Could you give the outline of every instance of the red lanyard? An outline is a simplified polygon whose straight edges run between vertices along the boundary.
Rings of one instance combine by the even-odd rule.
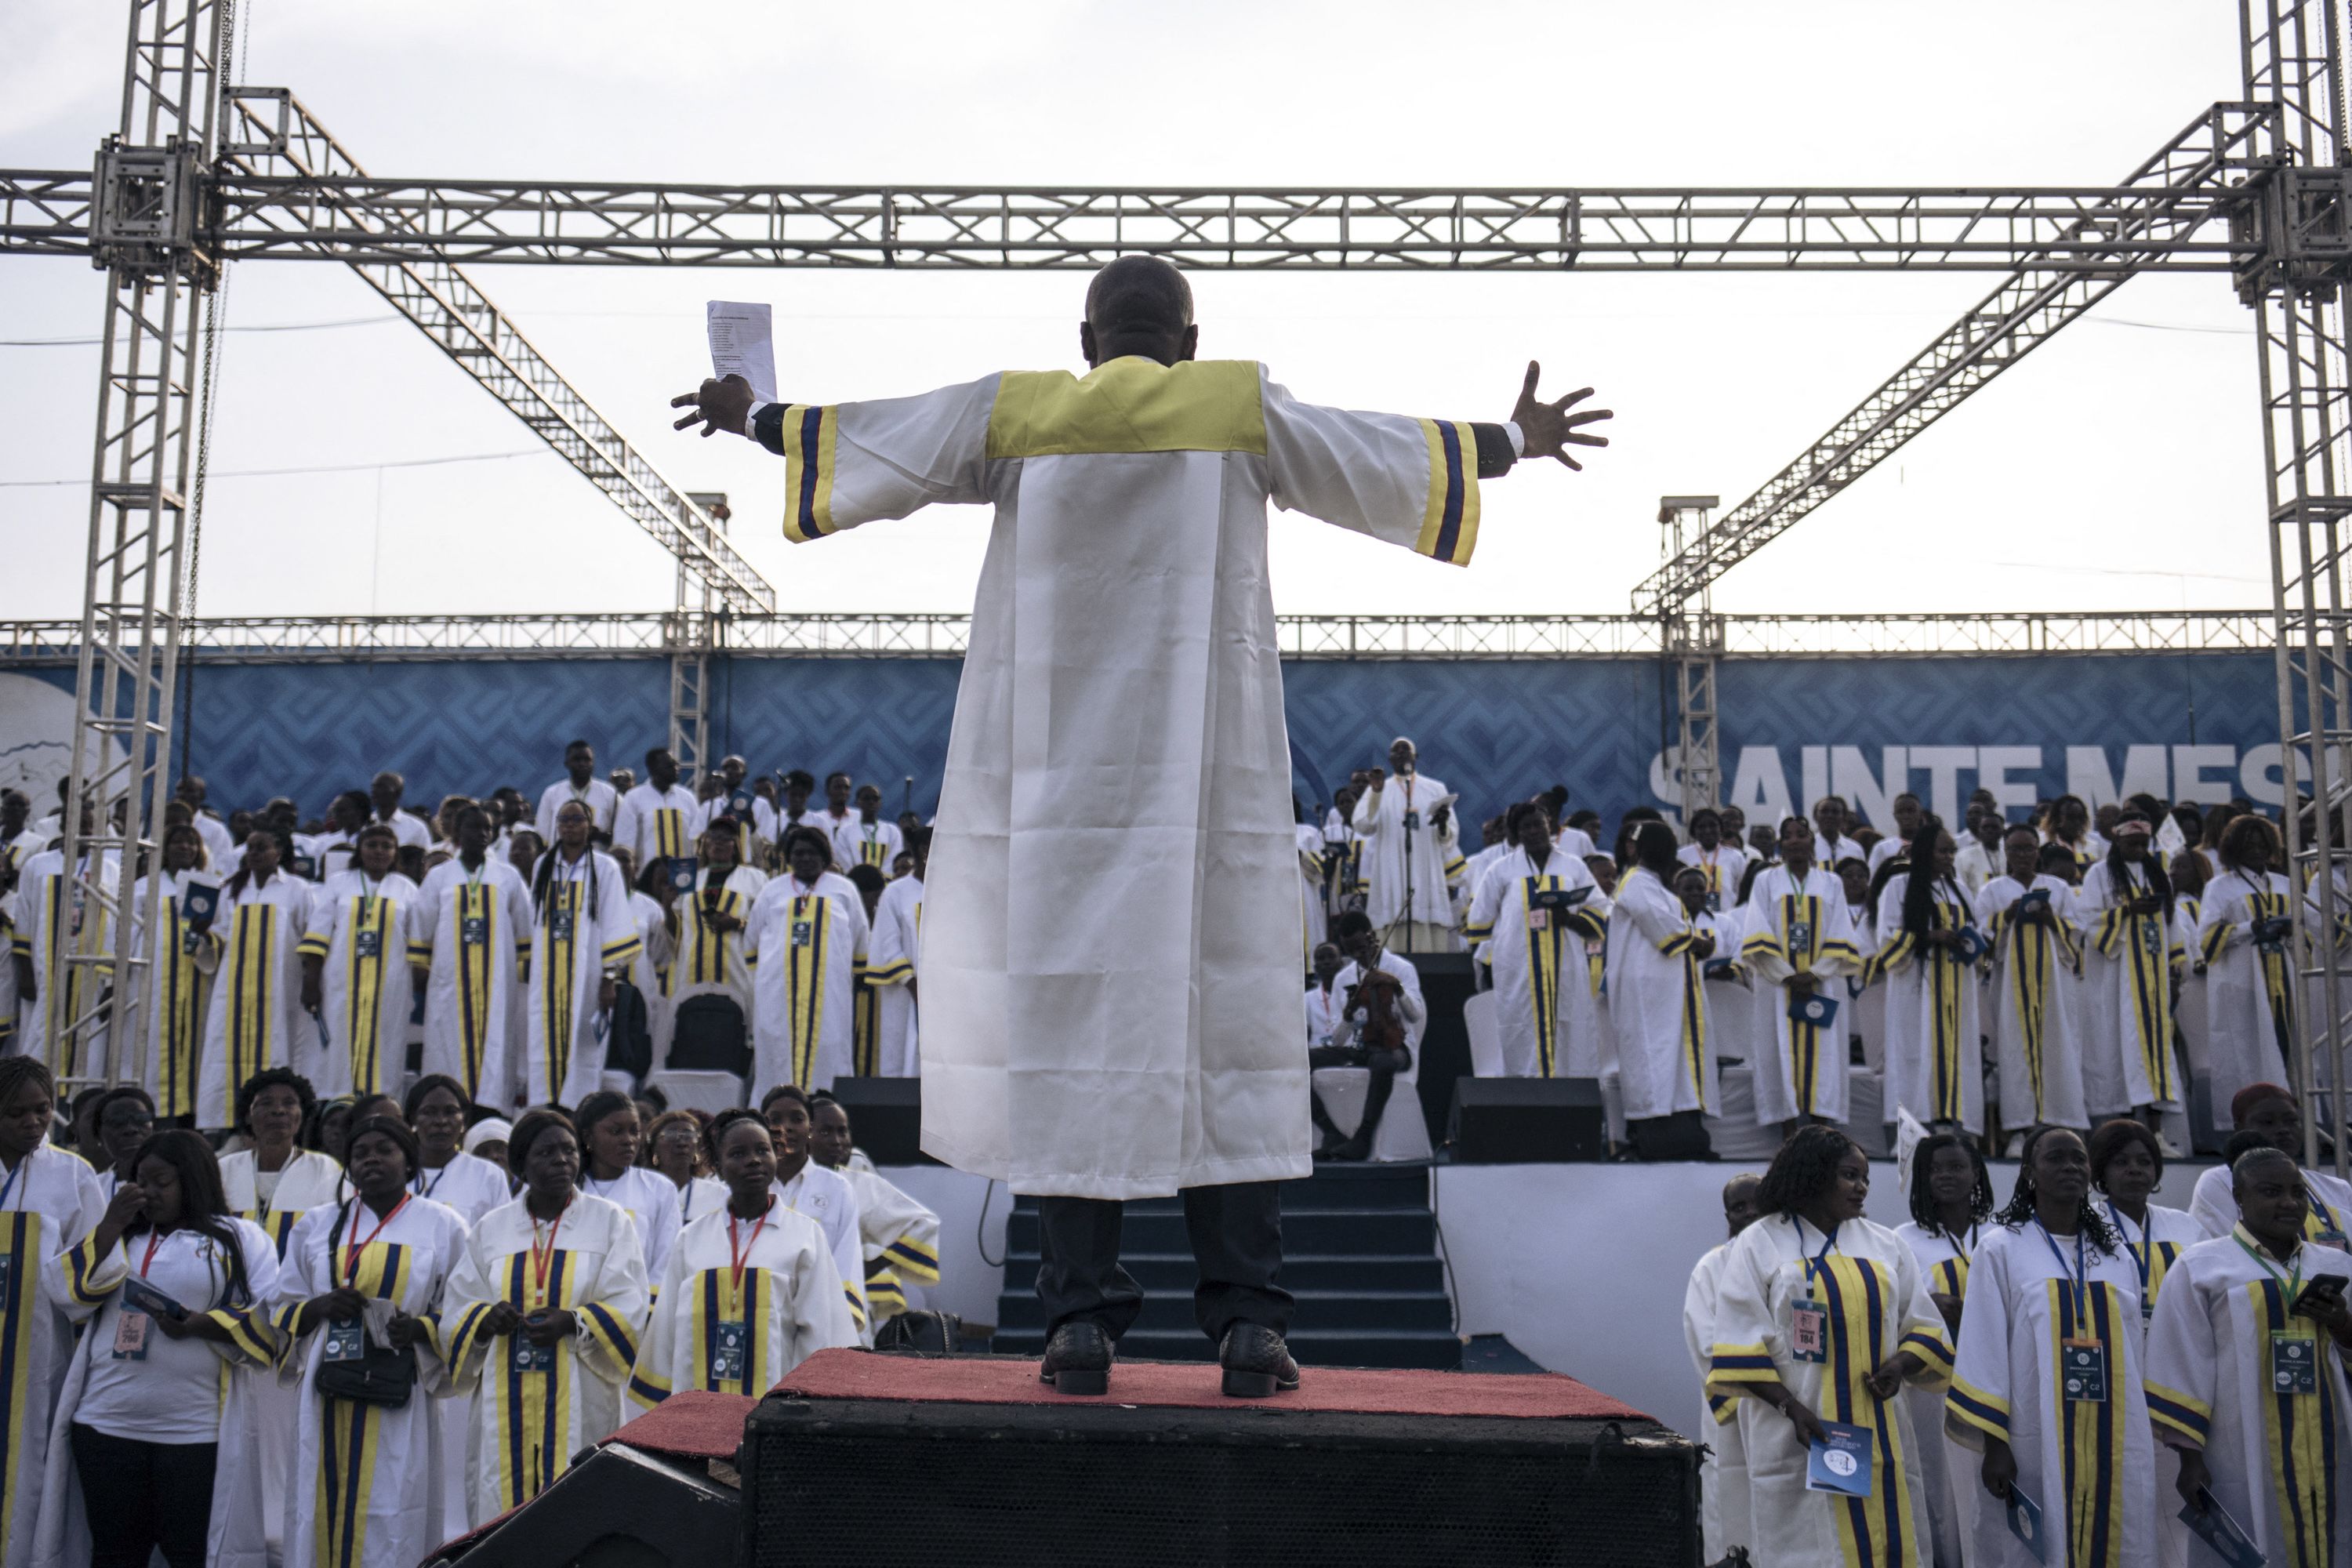
[[[164,1233],[151,1230],[149,1242],[138,1271],[142,1278],[146,1278],[153,1257]]]
[[[539,1221],[532,1217],[533,1237],[531,1245],[531,1256],[537,1289],[543,1305],[548,1277],[556,1251],[556,1242],[564,1215],[560,1213],[548,1232],[547,1244],[543,1251],[539,1241]]]
[[[366,1239],[347,1244],[345,1257],[345,1287],[350,1288],[354,1285],[362,1252],[366,1247],[373,1244],[384,1229],[404,1210],[409,1200],[405,1194],[389,1213],[383,1215]],[[351,1226],[351,1234],[356,1236],[357,1224],[356,1217]],[[355,1211],[360,1209],[361,1200],[353,1198]]]
[[[751,1254],[775,1203],[775,1198],[772,1193],[767,1205],[752,1226],[750,1237],[739,1250],[737,1245],[738,1220],[730,1208],[729,1216],[729,1230],[731,1272],[731,1287],[737,1298],[740,1297],[743,1275],[749,1263]]]

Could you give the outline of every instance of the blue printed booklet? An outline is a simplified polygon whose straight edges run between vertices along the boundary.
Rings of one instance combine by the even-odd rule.
[[[1827,1442],[1816,1442],[1811,1446],[1806,1482],[1806,1489],[1857,1498],[1872,1496],[1872,1433],[1865,1427],[1824,1421]]]
[[[2267,1560],[2241,1524],[2220,1505],[2208,1489],[2200,1489],[2196,1505],[2184,1505],[2178,1517],[2230,1568],[2264,1568]]]
[[[2048,1563],[2046,1542],[2042,1531],[2042,1512],[2040,1504],[2012,1480],[2006,1506],[2007,1523],[2010,1530],[2032,1553],[2037,1563]]]

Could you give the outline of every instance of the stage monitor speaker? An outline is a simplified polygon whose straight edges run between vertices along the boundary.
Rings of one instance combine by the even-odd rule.
[[[712,1479],[707,1464],[611,1442],[588,1454],[523,1507],[436,1552],[432,1565],[461,1563],[464,1568],[709,1568],[731,1563],[742,1538],[740,1491]]]
[[[1605,1157],[1605,1126],[1600,1082],[1592,1079],[1463,1078],[1457,1079],[1448,1138],[1455,1162],[1466,1163],[1528,1163],[1600,1161]]]
[[[921,1079],[913,1078],[842,1077],[835,1079],[831,1091],[849,1115],[854,1142],[877,1165],[907,1165],[936,1163],[919,1152],[921,1124]]]
[[[898,1568],[1037,1568],[1037,1564],[1102,1563],[1138,1568],[1425,1568],[1432,1563],[1509,1563],[1520,1568],[1699,1568],[1696,1450],[1654,1421],[1286,1411],[1279,1403],[1124,1407],[1109,1401],[1043,1405],[811,1398],[782,1392],[762,1401],[747,1426],[741,1460],[745,1568],[786,1568],[886,1560]],[[887,1544],[877,1552],[877,1521],[887,1521]]]

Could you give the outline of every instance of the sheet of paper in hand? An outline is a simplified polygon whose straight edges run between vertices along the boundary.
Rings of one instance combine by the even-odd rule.
[[[772,308],[764,303],[710,300],[707,302],[707,328],[714,376],[722,379],[730,374],[741,374],[750,384],[756,399],[762,403],[777,401],[772,341]]]
[[[1841,1423],[1822,1422],[1828,1441],[1811,1445],[1806,1479],[1806,1489],[1859,1498],[1872,1496],[1872,1432],[1867,1428]]]

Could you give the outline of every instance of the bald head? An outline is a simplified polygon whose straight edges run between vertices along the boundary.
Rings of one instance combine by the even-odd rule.
[[[1153,256],[1127,256],[1115,260],[1097,273],[1089,285],[1081,331],[1081,348],[1089,365],[1129,355],[1139,355],[1167,365],[1193,358],[1197,342],[1191,289],[1183,276],[1171,264]]]

